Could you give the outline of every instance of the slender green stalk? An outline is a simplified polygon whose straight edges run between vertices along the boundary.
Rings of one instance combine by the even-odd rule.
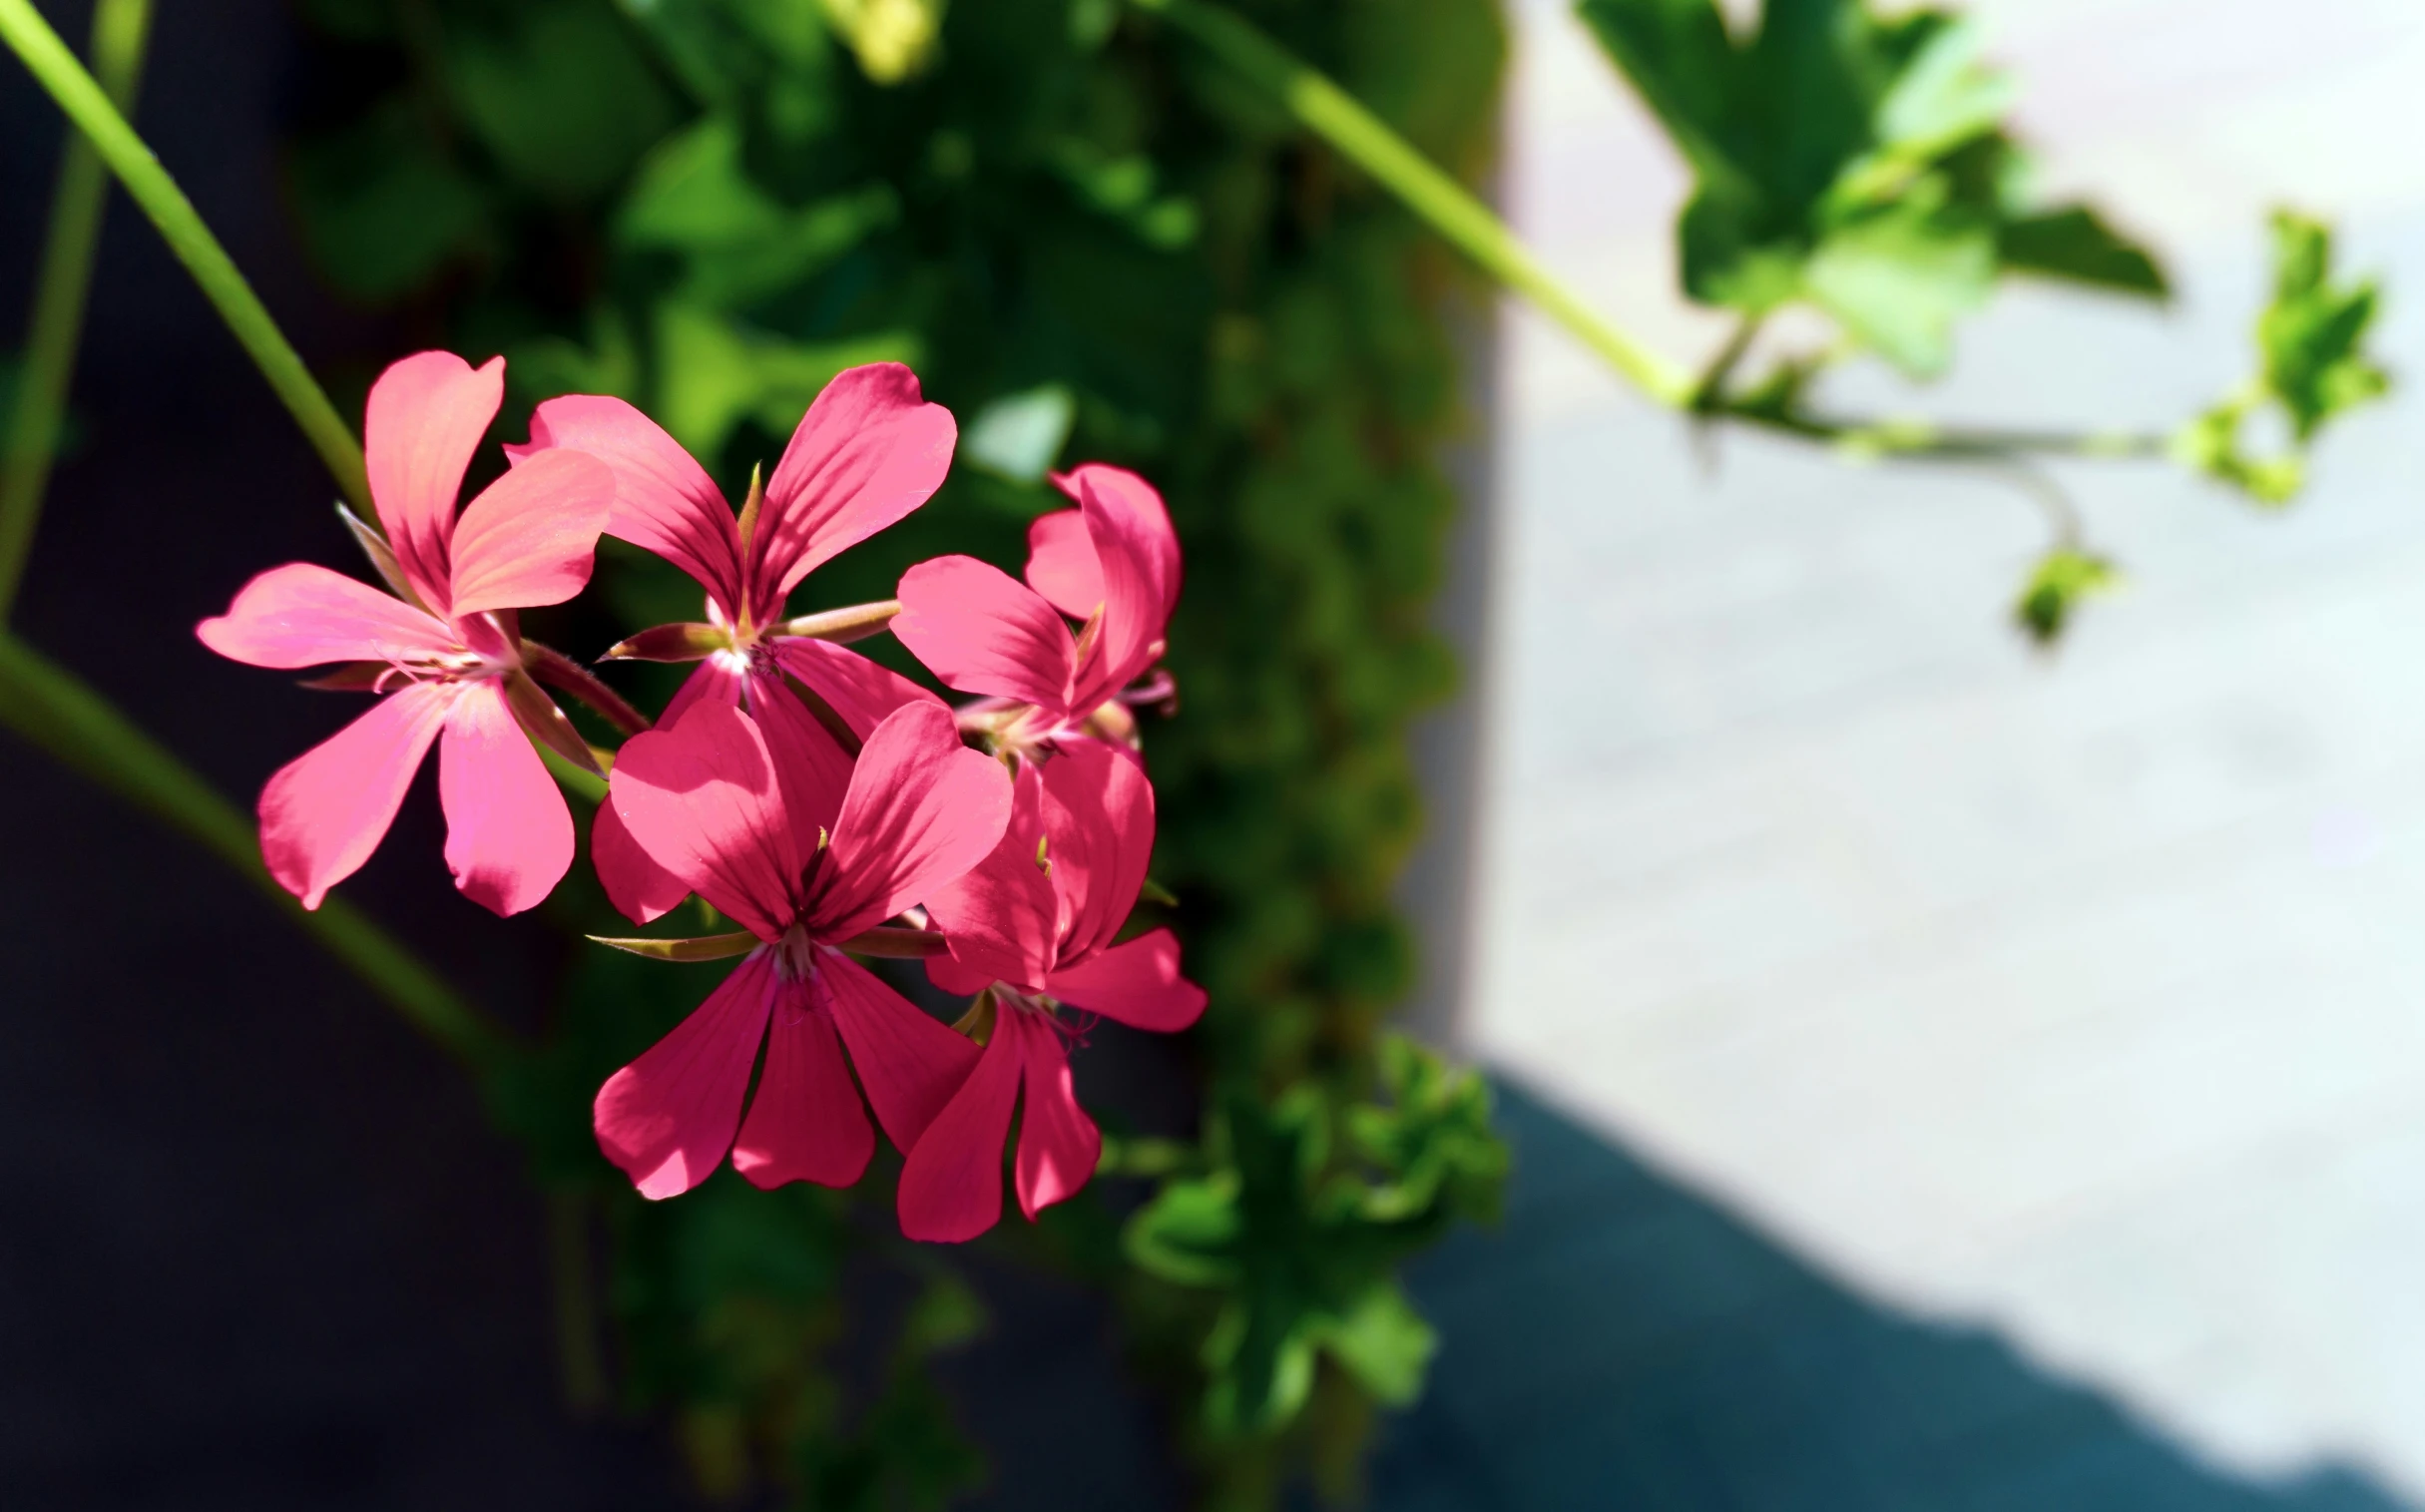
[[[327,898],[317,911],[307,911],[270,876],[260,858],[254,827],[247,817],[95,692],[6,631],[0,629],[0,720],[62,761],[190,836],[235,868],[423,1033],[476,1071],[489,1071],[502,1061],[512,1046],[510,1035],[461,998],[406,948],[341,899]]]
[[[61,432],[106,203],[107,171],[88,137],[71,130],[64,145],[28,330],[28,340],[15,403],[0,439],[0,624],[4,624],[20,583]],[[98,0],[93,19],[92,54],[99,87],[123,114],[131,109],[149,32],[151,0]]]
[[[1266,93],[1294,119],[1371,176],[1439,234],[1506,286],[1525,296],[1654,400],[1669,408],[1684,408],[1694,397],[1694,377],[1608,322],[1544,267],[1510,229],[1481,202],[1344,91],[1238,17],[1199,0],[1132,0],[1140,9],[1165,17]]]
[[[370,510],[363,455],[359,442],[187,198],[94,79],[27,0],[0,0],[0,35],[99,153],[203,289],[297,422],[358,512]]]

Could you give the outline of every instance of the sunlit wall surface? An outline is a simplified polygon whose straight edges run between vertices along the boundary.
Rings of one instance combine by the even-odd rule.
[[[2248,367],[2266,208],[2288,201],[2338,221],[2350,269],[2383,273],[2393,296],[2379,348],[2410,386],[2334,435],[2297,510],[2274,518],[2165,466],[2072,468],[2062,477],[2131,583],[2090,608],[2057,657],[2032,654],[2005,615],[2044,529],[2027,497],[1975,475],[1845,467],[1807,449],[1733,433],[1706,447],[1623,391],[1558,331],[1519,311],[1505,343],[1482,943],[1468,1030],[1486,1056],[1886,1302],[1996,1327],[2046,1365],[2102,1387],[2222,1465],[2267,1474],[2333,1456],[2425,1496],[2425,5],[2396,0],[1991,0],[1973,7],[2013,70],[2049,187],[2101,198],[2168,256],[2181,294],[2170,312],[2035,288],[2007,294],[1963,335],[1953,379],[1919,394],[1865,372],[1831,390],[1849,406],[1995,420],[2164,427],[2212,399]],[[1506,195],[1520,228],[1599,302],[1680,355],[1708,349],[1722,328],[1677,305],[1669,234],[1686,175],[1560,3],[1523,0]]]

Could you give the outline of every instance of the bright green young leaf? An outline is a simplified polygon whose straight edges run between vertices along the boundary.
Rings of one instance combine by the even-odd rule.
[[[2263,356],[2263,382],[2288,413],[2295,439],[2304,445],[2327,420],[2388,390],[2389,376],[2359,349],[2378,308],[2378,286],[2371,280],[2336,285],[2331,278],[2331,233],[2324,224],[2288,211],[2277,211],[2270,222],[2274,245],[2274,285],[2272,301],[2259,317],[2258,340]]]
[[[1314,1334],[1323,1348],[1335,1358],[1379,1401],[1390,1406],[1407,1406],[1419,1397],[1429,1362],[1439,1346],[1437,1331],[1413,1308],[1398,1285],[1391,1280],[1374,1284],[1345,1313],[1323,1320]]]
[[[2075,613],[2090,596],[2110,592],[2122,581],[2111,561],[2066,545],[2052,549],[2036,564],[2014,608],[2015,622],[2042,647],[2058,641]]]
[[[1820,244],[1803,268],[1803,285],[1809,297],[1859,340],[1905,371],[1922,376],[1940,371],[1950,359],[1954,323],[1985,300],[1996,273],[1996,251],[1991,229],[1977,222],[1946,214],[1922,200],[1908,200],[1884,213],[1835,231]]]
[[[2175,438],[2176,455],[2185,464],[2269,507],[2287,504],[2304,485],[2306,453],[2323,427],[2346,411],[2388,391],[2390,376],[2362,348],[2379,308],[2379,291],[2373,280],[2339,283],[2333,278],[2331,233],[2324,224],[2288,211],[2277,211],[2270,220],[2274,258],[2273,296],[2256,321],[2259,376],[2185,425]],[[2250,418],[2277,413],[2290,436],[2288,448],[2270,457],[2249,451],[2243,434]]]

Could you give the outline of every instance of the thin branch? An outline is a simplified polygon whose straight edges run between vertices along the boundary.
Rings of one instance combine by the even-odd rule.
[[[293,416],[358,513],[370,509],[362,447],[238,268],[180,189],[94,79],[27,0],[0,0],[0,35],[94,147],[185,265]]]
[[[1376,180],[1445,239],[1505,285],[1525,296],[1655,401],[1671,409],[1685,406],[1694,394],[1692,376],[1607,321],[1543,266],[1509,228],[1473,195],[1338,86],[1235,15],[1200,0],[1131,0],[1139,9],[1166,18],[1262,90],[1300,124]]]
[[[1734,421],[1816,442],[1870,453],[1885,459],[1991,461],[2027,456],[2115,460],[2162,459],[2171,454],[2174,443],[2170,434],[2146,432],[2087,432],[1951,425],[1916,419],[1864,420],[1797,410],[1772,410],[1726,401],[1714,413]]]
[[[190,836],[239,872],[421,1032],[476,1072],[493,1071],[513,1049],[512,1036],[461,997],[399,942],[341,899],[330,897],[316,910],[306,910],[269,875],[260,857],[255,829],[247,817],[95,692],[6,631],[0,631],[0,720],[52,756]]]
[[[601,716],[627,738],[648,732],[653,726],[650,720],[621,696],[564,653],[526,638],[520,646],[527,670],[537,682],[572,696]]]
[[[5,622],[21,580],[60,439],[106,205],[107,176],[99,155],[86,135],[71,129],[63,147],[41,266],[36,280],[25,358],[5,436],[0,438],[0,624]],[[99,0],[93,15],[92,51],[100,88],[122,112],[131,109],[149,33],[151,0]]]
[[[1740,317],[1725,342],[1712,357],[1694,384],[1688,407],[1698,413],[1716,413],[1725,409],[1724,394],[1725,386],[1766,321],[1764,315],[1747,313]]]

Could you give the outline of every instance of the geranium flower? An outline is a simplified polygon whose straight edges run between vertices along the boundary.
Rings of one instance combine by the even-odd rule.
[[[908,1003],[840,948],[954,880],[994,848],[1010,815],[1011,781],[1000,763],[962,746],[948,712],[932,702],[904,706],[871,733],[843,788],[738,709],[703,698],[676,723],[627,742],[612,771],[609,801],[641,849],[746,931],[721,941],[615,942],[684,960],[746,952],[740,966],[681,1025],[602,1086],[593,1108],[600,1149],[654,1200],[696,1187],[729,1151],[734,1167],[760,1188],[795,1180],[846,1187],[862,1174],[874,1144],[851,1069],[887,1135],[907,1152],[978,1060],[975,1046]],[[743,1097],[762,1042],[765,1066],[743,1122]]]
[[[365,447],[370,489],[386,540],[357,531],[394,595],[316,565],[297,562],[263,572],[239,592],[226,614],[197,626],[199,639],[223,656],[257,667],[295,669],[340,662],[356,665],[326,684],[384,694],[369,713],[272,775],[258,802],[263,859],[272,875],[310,909],[368,858],[390,826],[408,785],[433,742],[440,745],[439,793],[449,828],[444,855],[461,891],[501,915],[539,903],[568,870],[574,849],[570,812],[531,743],[536,740],[587,765],[589,750],[524,668],[516,610],[568,601],[586,585],[615,490],[605,466],[572,452],[506,474],[456,514],[464,471],[502,400],[503,358],[476,369],[450,352],[427,351],[396,361],[376,381],[367,400]]]
[[[1082,1037],[1087,1021],[1063,1017],[1065,1006],[1151,1031],[1176,1033],[1194,1023],[1207,1003],[1204,990],[1181,976],[1179,943],[1167,927],[1114,943],[1143,888],[1154,837],[1154,793],[1135,755],[1092,740],[1074,744],[1040,765],[1020,762],[1013,816],[999,845],[976,868],[928,898],[928,912],[950,946],[950,956],[928,959],[929,976],[948,992],[991,991],[993,1031],[975,1070],[910,1152],[897,1199],[905,1236],[957,1243],[984,1233],[1000,1218],[1002,1154],[1014,1105],[1025,1094],[1013,1182],[1027,1218],[1081,1190],[1100,1161],[1100,1134],[1075,1097],[1066,1041]]]
[[[1157,701],[1169,697],[1168,685],[1130,690],[1165,654],[1164,635],[1181,587],[1179,542],[1159,493],[1133,472],[1089,463],[1053,480],[1080,508],[1046,513],[1032,524],[1025,585],[973,557],[950,555],[916,565],[901,580],[893,634],[949,688],[987,697],[961,711],[962,727],[985,733],[999,751],[1032,751],[1089,736],[1134,745],[1134,720],[1122,699]],[[1063,617],[1081,623],[1075,636]]]
[[[556,451],[584,452],[607,464],[616,478],[615,506],[605,532],[656,553],[689,574],[706,591],[706,622],[655,626],[610,650],[609,659],[702,663],[660,717],[671,724],[702,698],[739,707],[795,731],[809,727],[812,717],[782,686],[786,672],[815,693],[859,741],[901,704],[933,696],[837,643],[880,631],[892,612],[889,604],[794,622],[782,618],[788,593],[815,567],[911,513],[937,489],[948,470],[957,430],[948,409],[922,400],[915,374],[898,362],[847,369],[828,383],[802,417],[770,479],[752,489],[737,517],[705,469],[656,423],[619,397],[579,394],[545,401],[533,413],[530,443],[505,448],[518,467]],[[628,917],[646,923],[680,903],[686,893],[631,840],[611,806],[602,806],[592,832],[593,860],[610,898]]]

